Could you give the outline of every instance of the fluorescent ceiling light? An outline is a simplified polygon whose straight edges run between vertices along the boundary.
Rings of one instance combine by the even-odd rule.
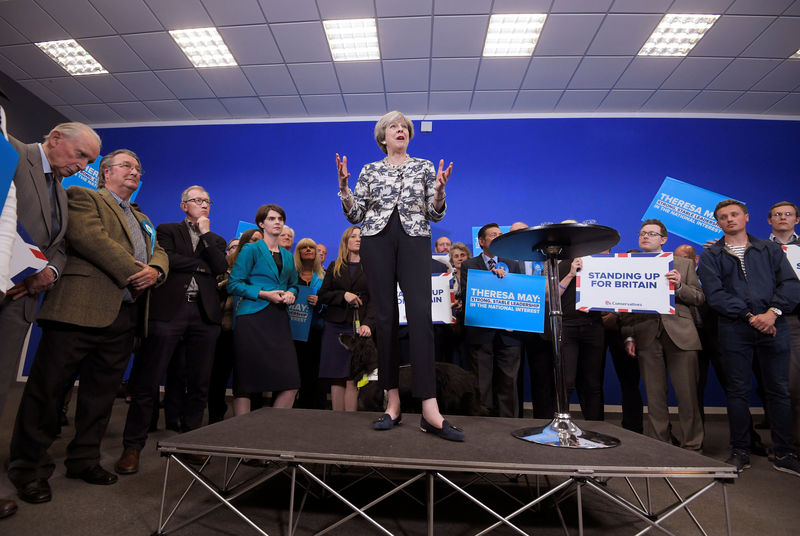
[[[720,15],[694,14],[666,14],[637,55],[647,56],[686,56],[689,52],[718,19]]]
[[[79,44],[73,39],[63,40],[36,43],[36,45],[72,75],[106,74],[109,72],[98,62]]]
[[[798,51],[793,54],[793,55],[789,57],[795,59],[800,59],[800,49],[798,49]]]
[[[547,15],[543,14],[493,14],[490,20],[483,52],[483,56],[531,56],[538,40]]]
[[[169,32],[173,38],[196,68],[201,68],[227,66],[235,66],[237,63],[215,27],[181,30],[174,30]]]
[[[380,59],[380,53],[375,19],[352,19],[348,20],[327,20],[323,23],[331,53],[334,61],[346,61],[375,60]]]

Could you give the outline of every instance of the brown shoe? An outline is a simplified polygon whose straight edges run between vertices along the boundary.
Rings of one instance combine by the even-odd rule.
[[[115,472],[122,475],[138,473],[140,450],[130,447],[129,448],[125,448],[120,458],[115,465]]]
[[[180,459],[191,465],[202,465],[208,460],[209,456],[205,455],[197,454],[190,454],[186,453],[184,454],[180,454],[178,455]]]

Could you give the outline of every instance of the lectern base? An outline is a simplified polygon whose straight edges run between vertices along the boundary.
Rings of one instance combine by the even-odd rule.
[[[557,414],[552,422],[545,426],[532,427],[519,429],[512,432],[513,436],[522,440],[539,444],[566,448],[587,449],[610,448],[620,445],[620,440],[611,436],[587,430],[582,430],[570,420],[570,414]]]

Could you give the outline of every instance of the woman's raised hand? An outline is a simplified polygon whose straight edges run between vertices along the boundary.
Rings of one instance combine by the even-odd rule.
[[[336,156],[336,160],[338,175],[339,186],[340,190],[345,191],[348,187],[348,180],[350,176],[347,170],[347,157],[345,156],[340,157],[340,156],[337,152]]]

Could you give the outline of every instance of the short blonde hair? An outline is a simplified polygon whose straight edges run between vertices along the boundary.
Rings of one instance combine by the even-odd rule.
[[[375,126],[374,135],[377,143],[382,152],[387,153],[385,141],[385,130],[392,122],[400,120],[405,122],[408,128],[409,134],[409,142],[412,138],[413,140],[414,132],[413,122],[402,113],[396,110],[394,110],[386,114],[379,119]]]

